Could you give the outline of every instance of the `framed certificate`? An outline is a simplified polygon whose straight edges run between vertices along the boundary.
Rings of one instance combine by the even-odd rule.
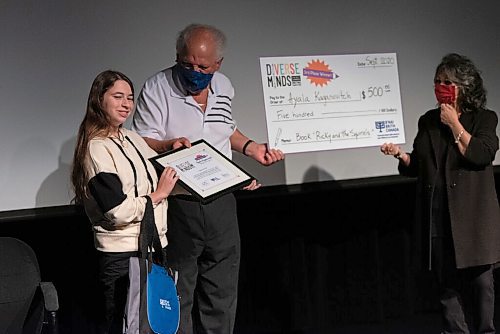
[[[241,188],[251,183],[255,178],[238,166],[232,161],[218,151],[205,140],[201,139],[192,143],[190,148],[184,147],[161,154],[149,159],[158,170],[162,170],[168,166],[174,168],[180,177],[178,183],[203,203],[207,203],[215,199],[220,196]]]

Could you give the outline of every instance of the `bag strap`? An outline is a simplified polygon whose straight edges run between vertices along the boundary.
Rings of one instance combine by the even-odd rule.
[[[125,138],[133,147],[140,158],[146,171],[147,175],[152,191],[154,191],[154,186],[152,178],[147,166],[146,162],[143,156],[139,150],[133,142],[128,136],[125,136]]]
[[[115,139],[110,137],[111,140],[118,148],[128,161],[129,162],[133,172],[134,178],[134,183],[135,197],[137,197],[139,196],[138,192],[137,183],[137,172],[133,162],[132,161],[127,155],[121,145],[115,141]]]
[[[154,262],[165,267],[166,262],[157,228],[155,222],[154,212],[152,202],[150,196],[145,196],[146,200],[146,205],[143,219],[141,223],[139,241],[139,249],[140,257],[149,261],[149,266],[148,271],[152,270],[150,265]]]

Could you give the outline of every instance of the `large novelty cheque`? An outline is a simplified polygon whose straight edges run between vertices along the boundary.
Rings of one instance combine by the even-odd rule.
[[[378,146],[385,142],[404,143],[405,139],[396,54],[392,53],[377,54],[283,57],[261,57],[260,62],[267,124],[269,147],[280,149],[285,153],[315,151],[374,146]]]

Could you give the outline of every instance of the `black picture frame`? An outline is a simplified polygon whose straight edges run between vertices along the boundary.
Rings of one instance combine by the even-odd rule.
[[[242,188],[250,184],[255,178],[220,152],[205,140],[201,139],[191,143],[191,148],[184,147],[163,153],[149,159],[160,174],[167,165],[174,168],[180,177],[178,183],[202,203],[208,203],[221,196]]]

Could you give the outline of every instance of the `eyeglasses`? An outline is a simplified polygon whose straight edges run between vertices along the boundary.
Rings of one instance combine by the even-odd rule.
[[[446,80],[442,81],[438,79],[434,79],[434,83],[435,85],[442,84],[449,86],[452,85],[456,85],[455,83],[449,80]]]
[[[178,62],[181,66],[187,69],[193,70],[197,70],[198,69],[202,71],[206,71],[212,66],[207,66],[191,64],[192,63],[181,61],[183,62]]]
[[[210,65],[204,64],[203,65],[197,64],[193,64],[189,62],[185,61],[176,60],[177,63],[183,67],[190,70],[200,71],[205,73],[210,71],[211,68],[221,64],[223,58],[219,58],[221,59],[214,61],[216,62]]]

